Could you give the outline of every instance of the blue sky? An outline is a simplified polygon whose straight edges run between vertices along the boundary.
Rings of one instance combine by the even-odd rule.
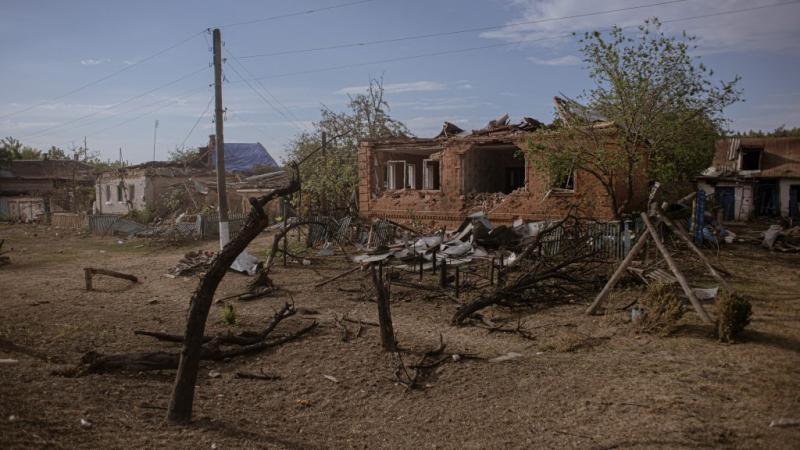
[[[548,122],[552,117],[552,97],[560,92],[573,97],[591,86],[572,38],[555,38],[568,33],[636,23],[654,15],[666,21],[784,2],[788,0],[689,0],[612,13],[514,26],[516,22],[568,16],[661,3],[657,0],[582,1],[578,0],[375,0],[344,7],[249,24],[222,27],[226,49],[238,57],[244,69],[229,58],[225,70],[226,142],[262,142],[276,159],[281,159],[291,138],[318,118],[323,105],[335,110],[345,108],[348,93],[358,92],[373,77],[383,77],[392,115],[405,122],[418,137],[435,135],[445,119],[467,128],[479,128],[492,118],[508,112],[516,122],[523,114]],[[154,120],[159,119],[156,155],[160,160],[189,136],[186,146],[202,146],[213,131],[210,109],[190,136],[189,132],[211,99],[210,36],[200,32],[206,28],[338,5],[353,0],[243,1],[28,1],[4,0],[0,5],[0,86],[0,136],[12,136],[39,148],[79,146],[86,135],[90,149],[115,160],[121,147],[126,160],[140,162],[152,159]],[[699,37],[697,53],[721,80],[741,76],[746,101],[728,109],[732,129],[769,128],[800,125],[800,2],[782,6],[666,23],[668,32],[686,31]],[[253,58],[247,56],[464,29],[505,25],[495,29],[384,44]],[[261,78],[251,82],[282,114],[275,111],[250,89],[230,65],[247,78]],[[55,98],[125,67],[125,71],[74,94]],[[440,55],[371,64],[364,63],[431,53]],[[175,48],[134,66],[130,65],[186,39]],[[453,50],[491,46],[487,49],[459,52]],[[323,71],[316,70],[344,65],[353,67]]]

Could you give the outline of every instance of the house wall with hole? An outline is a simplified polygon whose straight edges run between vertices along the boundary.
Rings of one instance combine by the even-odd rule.
[[[493,221],[500,223],[510,223],[519,218],[526,220],[556,219],[564,216],[570,208],[579,208],[579,215],[599,220],[610,220],[615,217],[613,205],[607,190],[595,177],[585,172],[575,171],[565,180],[552,180],[548,174],[532,165],[526,150],[531,134],[517,134],[503,137],[464,137],[444,139],[400,139],[362,142],[359,147],[358,158],[360,181],[358,191],[360,215],[365,218],[381,217],[402,221],[417,221],[429,224],[456,225],[469,214],[482,211]],[[643,205],[648,195],[648,182],[642,174],[635,176],[635,196],[629,200],[625,197],[627,190],[621,185],[614,187],[619,198],[629,201],[630,205]],[[403,165],[415,168],[415,185],[397,183]]]

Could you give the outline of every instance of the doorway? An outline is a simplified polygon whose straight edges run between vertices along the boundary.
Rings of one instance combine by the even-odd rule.
[[[723,220],[730,221],[735,220],[735,187],[715,187],[715,202],[718,207],[722,208],[723,214]]]
[[[774,181],[762,181],[755,185],[755,208],[757,216],[766,216],[773,217],[780,214],[778,183]]]

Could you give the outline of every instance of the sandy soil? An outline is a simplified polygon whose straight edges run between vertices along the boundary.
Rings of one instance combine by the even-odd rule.
[[[273,279],[284,291],[275,297],[234,304],[241,323],[236,329],[258,329],[290,295],[304,312],[280,325],[285,330],[298,328],[314,317],[321,326],[306,338],[260,354],[223,363],[203,365],[195,405],[195,423],[183,428],[163,424],[174,373],[168,371],[65,378],[51,372],[76,364],[87,351],[106,353],[177,349],[177,345],[133,335],[134,329],[182,333],[188,300],[198,278],[172,279],[163,276],[189,248],[214,248],[213,242],[178,248],[156,248],[136,239],[119,244],[116,237],[82,237],[73,232],[44,227],[0,225],[0,236],[12,250],[12,264],[0,268],[0,358],[19,359],[17,364],[0,364],[0,448],[512,448],[798,448],[800,428],[770,428],[770,421],[780,418],[800,419],[800,255],[771,254],[748,244],[739,244],[723,251],[720,260],[733,274],[732,283],[752,298],[755,318],[739,344],[719,344],[694,313],[688,313],[672,337],[641,335],[633,331],[626,312],[617,310],[639,292],[635,287],[616,292],[603,316],[584,317],[582,304],[569,304],[522,314],[533,340],[474,327],[453,328],[448,321],[458,305],[445,298],[429,298],[394,288],[393,314],[400,345],[420,352],[436,347],[441,332],[449,351],[492,357],[515,351],[523,357],[505,362],[466,360],[445,364],[424,389],[409,391],[392,381],[397,360],[381,351],[377,329],[368,326],[360,337],[344,342],[332,320],[333,312],[375,321],[376,306],[350,290],[359,286],[358,274],[316,290],[312,285],[348,267],[341,255],[313,261],[311,266],[276,267]],[[84,266],[102,267],[140,275],[140,284],[98,276],[94,293],[83,290]],[[225,278],[217,297],[240,292],[249,279],[232,273]],[[235,371],[260,372],[281,376],[275,381],[235,379]],[[207,334],[227,330],[219,321],[220,307],[213,307]],[[263,258],[269,240],[264,236],[250,247]],[[218,379],[207,376],[212,369],[223,374]],[[81,418],[93,424],[82,428]]]

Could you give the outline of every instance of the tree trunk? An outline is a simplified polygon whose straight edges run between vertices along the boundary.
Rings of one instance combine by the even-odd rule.
[[[191,419],[195,386],[201,357],[206,321],[216,289],[229,268],[236,258],[264,229],[268,224],[268,218],[262,208],[272,199],[293,193],[301,187],[297,172],[291,182],[286,188],[276,190],[269,194],[256,199],[251,199],[253,209],[241,231],[215,257],[208,271],[201,280],[192,297],[186,326],[185,337],[171,398],[167,414],[167,421],[174,423],[188,423]]]

